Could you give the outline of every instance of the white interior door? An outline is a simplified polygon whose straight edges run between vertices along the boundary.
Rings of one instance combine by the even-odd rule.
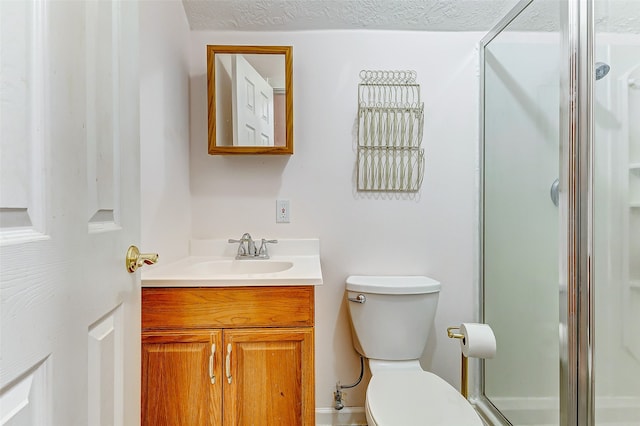
[[[232,95],[234,131],[234,146],[274,146],[273,88],[251,65],[242,55],[232,55]]]
[[[0,289],[1,293],[0,366],[0,425],[131,425],[139,423],[140,329],[139,276],[125,272],[124,258],[128,245],[139,241],[139,113],[137,57],[138,23],[137,2],[101,0],[73,1],[20,0],[0,2]]]

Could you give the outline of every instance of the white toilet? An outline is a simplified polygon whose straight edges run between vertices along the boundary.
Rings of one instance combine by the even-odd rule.
[[[349,310],[352,322],[354,347],[363,356],[368,359],[372,376],[366,392],[365,412],[369,426],[424,426],[482,426],[483,422],[465,398],[444,380],[434,374],[422,370],[418,360],[423,351],[434,320],[440,288],[440,283],[430,278],[421,276],[349,276],[346,281]]]

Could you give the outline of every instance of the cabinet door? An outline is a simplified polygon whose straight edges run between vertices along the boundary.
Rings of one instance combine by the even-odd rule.
[[[230,346],[229,369],[230,379],[225,379],[224,396],[224,426],[267,425],[308,426],[314,424],[314,384],[313,328],[264,329],[224,330],[224,348],[226,357]]]
[[[142,392],[141,425],[146,426],[196,426],[221,425],[222,415],[222,342],[222,331],[200,331],[183,332],[146,332],[142,334]]]

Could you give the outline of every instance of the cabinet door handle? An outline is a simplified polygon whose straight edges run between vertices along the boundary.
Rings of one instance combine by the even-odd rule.
[[[226,363],[225,361],[226,374],[229,385],[230,384],[232,383],[231,366],[231,355],[232,347],[231,343],[228,343],[227,348]]]
[[[215,380],[214,365],[214,360],[215,356],[216,346],[217,345],[213,344],[211,346],[211,352],[209,360],[209,373],[211,384],[215,384]]]

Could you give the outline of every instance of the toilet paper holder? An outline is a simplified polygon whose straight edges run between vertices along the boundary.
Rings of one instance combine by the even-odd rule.
[[[461,353],[461,382],[460,391],[463,397],[468,398],[468,380],[467,376],[468,364],[468,358]],[[462,339],[464,342],[465,336],[459,332],[461,327],[457,326],[452,326],[447,328],[447,334],[449,338]],[[458,330],[458,333],[454,332]]]
[[[463,334],[459,333],[454,333],[454,330],[460,331],[460,327],[458,326],[452,326],[447,328],[447,333],[449,338],[451,338],[464,339],[465,337]]]

